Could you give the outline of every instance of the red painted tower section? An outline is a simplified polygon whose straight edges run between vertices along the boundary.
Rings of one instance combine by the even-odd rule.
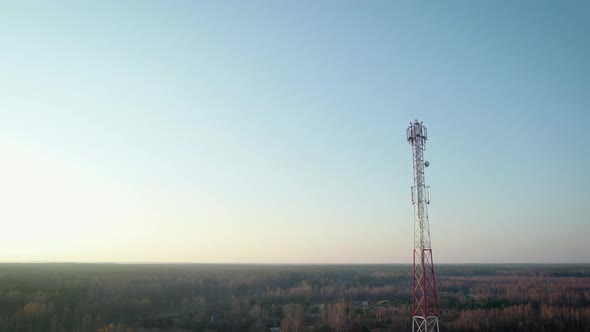
[[[427,139],[427,130],[423,123],[416,120],[407,128],[407,140],[411,144],[413,153],[413,162],[414,184],[411,189],[414,208],[414,241],[413,264],[412,315],[412,332],[439,332],[438,316],[439,316],[431,243],[428,213],[428,205],[430,201],[430,187],[425,185],[424,169],[429,166],[429,162],[424,160],[425,143]]]

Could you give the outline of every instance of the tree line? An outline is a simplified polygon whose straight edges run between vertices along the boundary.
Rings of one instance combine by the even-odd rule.
[[[0,264],[0,331],[126,331],[267,331],[278,327],[282,332],[297,331],[399,331],[411,329],[411,267],[406,265],[299,265],[180,265],[54,264]],[[542,265],[440,265],[437,272],[438,300],[441,313],[440,322],[442,330],[465,332],[494,331],[590,331],[590,266]]]

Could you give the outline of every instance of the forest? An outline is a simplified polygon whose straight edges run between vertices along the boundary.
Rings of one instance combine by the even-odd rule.
[[[102,332],[211,331],[411,331],[411,265],[235,265],[213,264],[0,264],[0,331],[98,331]],[[590,331],[590,265],[532,265],[516,264],[494,265],[439,265],[436,270],[441,331],[475,332],[484,331]]]

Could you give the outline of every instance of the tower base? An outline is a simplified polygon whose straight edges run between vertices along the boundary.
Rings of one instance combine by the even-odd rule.
[[[439,325],[437,316],[428,316],[425,318],[422,316],[413,316],[413,323],[412,332],[439,332]]]

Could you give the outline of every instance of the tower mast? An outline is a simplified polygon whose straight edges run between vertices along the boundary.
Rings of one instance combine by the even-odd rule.
[[[424,169],[430,164],[424,160],[425,143],[427,139],[427,130],[423,123],[416,120],[407,128],[407,139],[412,147],[413,155],[413,164],[414,184],[411,189],[412,197],[412,203],[414,207],[414,242],[413,265],[412,312],[412,332],[439,332],[438,318],[439,314],[438,309],[431,241],[427,206],[430,202],[430,187],[425,185]]]

